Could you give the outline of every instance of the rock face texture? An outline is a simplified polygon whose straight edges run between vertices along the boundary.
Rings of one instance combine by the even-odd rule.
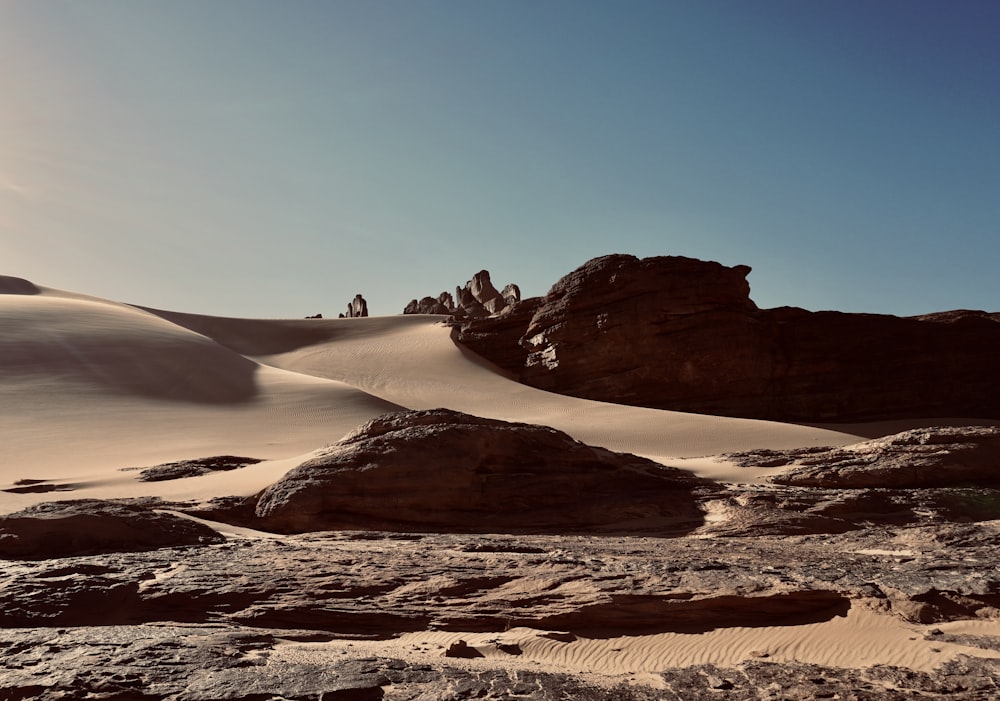
[[[174,480],[204,475],[219,471],[227,471],[262,462],[257,458],[223,455],[172,462],[141,469],[138,481],[149,482]],[[124,472],[141,468],[124,468]]]
[[[194,545],[223,542],[224,538],[208,527],[184,518],[118,502],[94,500],[73,500],[38,504],[22,511],[0,517],[0,559],[43,559],[84,554],[139,551],[171,546]]]
[[[1000,598],[994,552],[999,523],[949,524],[925,513],[922,522],[894,530],[876,526],[832,536],[795,538],[753,534],[749,537],[657,539],[583,536],[430,535],[350,532],[239,539],[194,547],[7,563],[8,576],[0,580],[0,698],[195,701],[266,699],[493,699],[658,701],[664,699],[838,699],[992,699],[1000,682],[1000,660],[992,659],[1000,638],[962,636],[938,631],[949,620],[995,617]],[[776,660],[765,650],[737,665],[648,665],[648,678],[606,678],[595,683],[593,674],[540,672],[529,647],[539,642],[567,649],[564,659],[572,659],[574,646],[633,635],[839,620],[854,608],[879,611],[911,627],[911,646],[959,647],[965,653],[929,673],[878,664],[863,670]],[[454,632],[439,643],[392,647],[393,637],[408,631]],[[445,655],[452,644],[501,663],[489,666]]]
[[[457,323],[456,339],[533,387],[585,398],[684,411],[791,421],[842,421],[945,416],[1000,418],[1000,328],[1000,314],[960,311],[905,318],[884,315],[814,312],[786,307],[761,311],[749,297],[748,268],[672,256],[641,259],[626,255],[611,255],[591,260],[556,283],[544,298],[514,304],[513,312]]]
[[[367,302],[363,296],[359,293],[355,297],[348,305],[346,315],[341,315],[342,317],[351,318],[368,317],[368,307]]]
[[[1000,427],[939,427],[918,429],[841,448],[801,451],[770,451],[766,458],[769,465],[793,465],[792,469],[771,479],[778,484],[842,489],[871,488],[918,488],[973,485],[991,485],[1000,483]],[[753,453],[747,453],[746,458],[753,462]]]
[[[709,488],[711,483],[640,457],[587,446],[552,428],[486,419],[445,409],[389,413],[366,424],[323,453],[299,466],[262,493],[256,505],[256,526],[281,532],[333,529],[418,530],[460,532],[575,532],[605,528],[663,533],[682,532],[702,524],[692,489]]]
[[[405,306],[403,314],[430,314],[445,315],[452,314],[456,308],[451,294],[443,291],[438,298],[429,297],[425,297],[419,300],[413,300]]]
[[[448,314],[460,319],[473,318],[481,318],[497,314],[520,301],[520,288],[514,284],[507,284],[502,291],[498,291],[491,281],[490,274],[487,270],[482,270],[477,273],[462,287],[456,287],[454,297],[449,292],[442,292],[437,298],[425,297],[419,300],[413,299],[403,310],[403,314]]]

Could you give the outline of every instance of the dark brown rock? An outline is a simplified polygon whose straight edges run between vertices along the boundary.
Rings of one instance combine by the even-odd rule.
[[[88,499],[40,503],[21,511],[0,517],[0,557],[8,559],[44,559],[84,554],[138,551],[160,548],[222,542],[224,538],[212,529],[188,519],[124,503]]]
[[[527,359],[527,350],[519,343],[525,329],[541,303],[542,298],[535,297],[511,304],[498,314],[485,318],[470,318],[454,323],[452,338],[459,342],[461,346],[469,349],[508,372],[513,371],[514,377],[520,377],[515,369],[523,367]]]
[[[261,527],[286,532],[332,529],[357,529],[483,532],[561,532],[603,528],[642,530],[663,534],[691,529],[702,522],[691,490],[711,483],[643,458],[587,446],[552,428],[487,419],[442,409],[388,414],[373,420],[321,454],[300,465],[262,493],[255,511]]]
[[[348,304],[346,318],[353,318],[368,317],[368,307],[367,302],[363,296],[360,293]]]
[[[413,300],[407,304],[403,311],[404,314],[431,314],[444,315],[451,314],[454,310],[441,301],[441,297],[450,297],[447,293],[444,293],[437,299],[428,296],[419,300]]]
[[[460,319],[474,319],[498,314],[520,300],[520,290],[517,285],[509,284],[504,287],[502,292],[497,290],[491,280],[488,270],[482,270],[477,273],[462,287],[456,287],[454,297],[449,292],[442,292],[437,298],[425,297],[419,300],[413,299],[403,310],[403,314],[448,314]]]
[[[789,455],[787,464],[794,465],[792,469],[770,479],[777,484],[831,488],[917,488],[971,485],[990,485],[1000,483],[1000,427],[925,427],[841,448],[832,448],[822,452],[808,451],[799,456]]]
[[[843,421],[944,416],[1000,418],[1000,325],[1000,314],[960,311],[905,318],[886,315],[813,312],[789,307],[761,310],[751,301],[746,277],[751,268],[670,256],[641,259],[624,254],[593,259],[557,282],[537,306],[513,349],[513,317],[491,316],[462,324],[455,338],[531,386],[590,399],[702,413],[795,421]]]
[[[237,469],[261,462],[261,460],[256,458],[224,455],[172,462],[141,469],[138,481],[148,482],[163,481],[199,476],[213,472]],[[125,468],[125,470],[132,470],[141,468]]]

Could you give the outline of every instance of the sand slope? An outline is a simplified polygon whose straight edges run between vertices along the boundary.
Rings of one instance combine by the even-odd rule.
[[[253,493],[281,475],[303,455],[334,442],[361,423],[389,410],[445,407],[494,418],[552,425],[583,441],[678,464],[717,477],[753,479],[756,475],[713,461],[680,459],[751,448],[846,444],[860,439],[858,434],[770,422],[696,415],[615,405],[561,396],[521,385],[453,342],[441,316],[405,316],[318,320],[271,320],[229,319],[144,309],[5,278],[9,293],[0,295],[0,438],[0,489],[22,479],[43,480],[60,487],[73,487],[72,496],[149,495],[201,497]],[[216,454],[236,454],[272,460],[244,470],[168,483],[138,484],[124,468]],[[0,510],[9,510],[43,499],[68,497],[70,492],[25,495],[0,492]]]

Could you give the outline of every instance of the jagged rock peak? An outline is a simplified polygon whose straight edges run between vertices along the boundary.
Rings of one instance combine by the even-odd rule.
[[[348,305],[346,315],[341,315],[341,318],[353,318],[368,317],[368,307],[367,302],[363,296],[359,293],[355,297]]]
[[[429,296],[411,300],[403,310],[403,314],[449,314],[461,318],[482,318],[498,314],[521,301],[520,287],[512,283],[505,286],[501,292],[492,283],[489,271],[484,269],[478,272],[462,287],[456,287],[454,296],[447,292],[443,292],[436,298]]]

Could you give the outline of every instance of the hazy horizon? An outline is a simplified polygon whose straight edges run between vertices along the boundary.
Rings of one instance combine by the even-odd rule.
[[[498,287],[515,281],[526,296],[543,295],[558,278],[599,254],[679,255],[751,266],[751,295],[760,307],[783,306],[907,315],[959,308],[1000,310],[1000,82],[1000,5],[967,1],[795,2],[573,2],[343,1],[89,2],[0,0],[0,272],[50,286],[158,308],[231,316],[336,316],[359,291],[374,315],[397,314],[410,299],[451,290],[485,267]]]

